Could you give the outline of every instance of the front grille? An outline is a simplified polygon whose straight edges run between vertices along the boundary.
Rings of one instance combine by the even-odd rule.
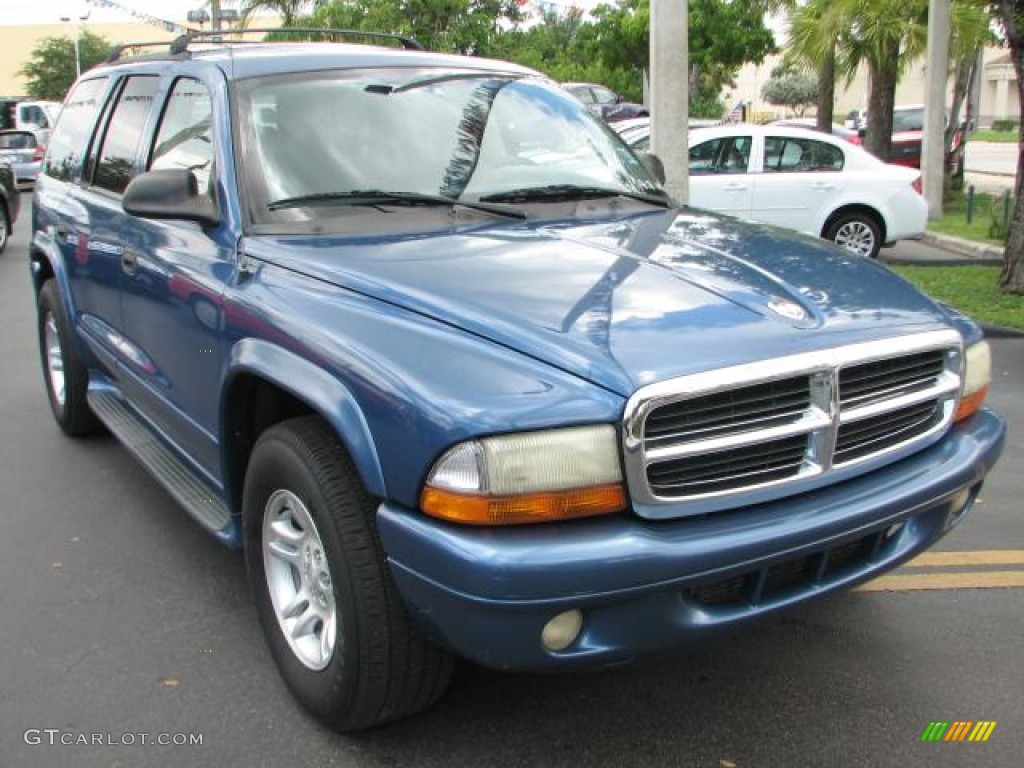
[[[628,402],[623,434],[627,475],[634,500],[643,504],[642,515],[660,517],[653,505],[689,502],[665,515],[701,514],[747,503],[740,495],[757,489],[759,502],[823,485],[841,471],[843,478],[877,465],[879,457],[898,458],[924,445],[950,424],[960,386],[961,347],[959,335],[951,330],[815,352],[684,377],[644,387]]]
[[[898,395],[933,387],[937,379],[945,370],[945,356],[943,350],[932,350],[895,359],[879,360],[844,368],[840,372],[840,403],[843,408],[858,407]]]
[[[775,481],[796,475],[803,464],[807,449],[807,436],[793,437],[715,453],[705,454],[653,464],[648,469],[648,483],[660,495],[699,494],[718,493],[754,484]]]
[[[647,418],[645,435],[648,442],[653,445],[682,440],[703,439],[790,423],[797,421],[810,405],[810,393],[807,376],[803,376],[725,391],[668,404],[655,409]]]
[[[838,464],[855,460],[908,440],[931,429],[941,414],[938,401],[933,400],[892,412],[886,412],[874,417],[841,425],[839,429],[833,463]]]

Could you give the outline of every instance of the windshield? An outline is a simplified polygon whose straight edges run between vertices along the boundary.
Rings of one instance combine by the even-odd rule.
[[[655,180],[601,120],[556,85],[518,74],[429,68],[315,72],[243,81],[236,94],[243,150],[239,159],[244,169],[250,216],[255,223],[292,222],[342,215],[357,198],[345,193],[369,190],[434,196],[470,202],[533,188],[578,187],[667,199]]]

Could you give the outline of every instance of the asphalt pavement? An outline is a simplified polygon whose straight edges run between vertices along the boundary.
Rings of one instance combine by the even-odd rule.
[[[463,664],[446,698],[421,716],[361,735],[339,736],[318,726],[295,706],[263,645],[240,557],[224,549],[198,528],[112,438],[69,441],[54,426],[45,401],[35,336],[35,317],[26,262],[26,217],[0,260],[0,613],[0,767],[222,766],[470,767],[691,766],[704,768],[1019,765],[1024,748],[1024,669],[1019,655],[1024,624],[1024,590],[1010,585],[1024,578],[1024,445],[1024,340],[994,340],[995,378],[990,402],[1009,418],[1007,450],[970,517],[939,545],[955,564],[901,570],[925,576],[926,588],[855,592],[834,597],[667,659],[597,673],[551,676],[502,674]],[[934,721],[997,721],[986,743],[921,743],[922,733]]]

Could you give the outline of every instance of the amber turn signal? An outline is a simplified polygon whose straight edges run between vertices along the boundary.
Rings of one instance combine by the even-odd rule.
[[[513,525],[553,521],[615,513],[623,510],[628,506],[625,491],[621,483],[616,483],[557,491],[549,491],[500,496],[471,493],[463,493],[427,486],[421,494],[421,509],[429,515],[454,522],[478,525]]]

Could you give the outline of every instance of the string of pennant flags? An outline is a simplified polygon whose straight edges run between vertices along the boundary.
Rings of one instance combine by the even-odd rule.
[[[190,28],[174,22],[159,18],[138,10],[110,0],[84,0],[89,5],[95,7],[114,9],[128,14],[142,22],[161,28],[170,33],[184,34],[190,31]]]

